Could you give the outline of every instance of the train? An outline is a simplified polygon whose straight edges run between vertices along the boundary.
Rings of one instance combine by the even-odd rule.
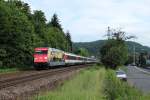
[[[78,65],[91,63],[95,63],[98,61],[95,58],[85,57],[71,53],[66,52],[55,48],[45,47],[38,47],[34,49],[34,68],[37,69],[45,69],[54,67],[59,66],[65,66]]]

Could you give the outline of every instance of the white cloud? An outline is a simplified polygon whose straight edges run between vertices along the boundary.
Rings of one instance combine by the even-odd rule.
[[[109,26],[115,28],[122,27],[125,32],[135,35],[139,38],[135,41],[137,41],[144,44],[145,45],[149,45],[150,47],[150,35],[149,37],[150,31],[150,27],[149,29],[150,23],[150,1],[148,0],[41,0],[23,0],[31,5],[32,9],[39,9],[45,12],[47,19],[49,20],[53,13],[58,13],[60,19],[62,24],[65,31],[69,30],[72,34],[73,41],[90,41],[99,39],[103,39],[105,37],[103,37],[106,32],[107,26]]]

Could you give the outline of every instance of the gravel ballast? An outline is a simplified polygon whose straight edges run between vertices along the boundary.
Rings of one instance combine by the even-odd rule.
[[[0,100],[27,100],[31,99],[32,96],[35,96],[42,92],[51,90],[60,85],[65,81],[63,80],[67,80],[69,79],[80,71],[80,69],[77,70],[71,71],[70,71],[62,73],[58,73],[57,75],[53,75],[48,77],[37,79],[32,81],[19,84],[15,86],[13,86],[0,90]]]

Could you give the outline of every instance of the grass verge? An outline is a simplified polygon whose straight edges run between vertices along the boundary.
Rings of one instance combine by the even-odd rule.
[[[0,74],[9,73],[16,72],[20,70],[17,68],[0,68]]]
[[[127,82],[120,81],[115,75],[115,71],[113,70],[106,70],[103,68],[98,67],[94,66],[94,67],[89,68],[80,72],[80,74],[76,76],[76,77],[69,81],[66,81],[62,87],[58,87],[56,90],[52,91],[49,92],[44,95],[40,95],[34,98],[37,100],[150,100],[150,95],[145,95],[140,91],[135,88],[130,86]]]
[[[20,72],[18,71],[23,71],[34,70],[32,66],[23,66],[21,67],[0,67],[0,74],[11,73]]]
[[[111,70],[107,70],[106,74],[105,83],[104,89],[106,97],[107,100],[150,100],[150,96],[149,95],[145,95],[140,91],[133,87],[129,86],[130,85],[126,82],[120,81],[117,77],[116,79],[115,72],[116,71]]]
[[[60,87],[54,91],[50,92],[49,92],[45,95],[36,97],[36,100],[102,100],[104,99],[103,88],[103,82],[105,75],[105,71],[102,67],[102,69],[95,67],[93,68],[88,68],[87,70],[81,71],[79,75],[76,76],[76,77],[69,81],[66,81],[62,87]]]

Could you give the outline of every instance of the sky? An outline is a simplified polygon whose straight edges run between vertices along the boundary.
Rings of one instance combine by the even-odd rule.
[[[113,29],[121,28],[123,32],[124,31],[129,35],[133,35],[137,37],[136,39],[132,40],[140,43],[147,46],[150,46],[150,0],[22,0],[30,5],[32,11],[37,10],[41,10],[44,12],[47,19],[49,21],[54,13],[58,13],[57,14],[60,20],[60,22],[65,32],[66,32],[68,29],[71,34],[73,42],[88,42],[106,38],[105,35],[107,31],[107,27],[110,26],[110,28],[115,28]]]

